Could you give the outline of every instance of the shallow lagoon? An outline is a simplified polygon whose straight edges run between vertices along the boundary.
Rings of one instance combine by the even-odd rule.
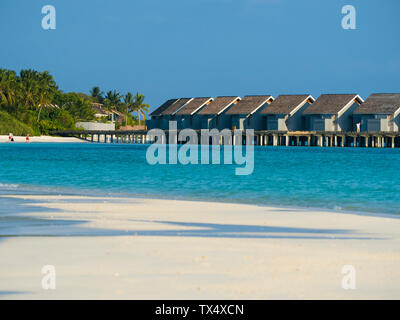
[[[184,165],[180,164],[168,165],[149,165],[146,160],[147,145],[109,144],[33,143],[29,144],[0,144],[0,194],[31,193],[108,195],[131,196],[252,203],[250,204],[305,207],[377,213],[400,213],[400,150],[396,149],[278,147],[255,147],[255,162],[253,174],[246,176],[235,176],[236,165]]]

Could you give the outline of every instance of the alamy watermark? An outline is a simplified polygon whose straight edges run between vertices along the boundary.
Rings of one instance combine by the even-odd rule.
[[[346,30],[351,29],[353,30],[356,29],[356,10],[354,6],[352,5],[346,5],[342,7],[341,13],[345,15],[342,19],[341,22],[341,24],[342,28]]]
[[[147,139],[155,142],[147,148],[146,156],[147,162],[152,165],[161,164],[177,164],[178,162],[182,164],[210,164],[210,148],[211,150],[211,164],[221,164],[221,148],[223,148],[222,164],[236,164],[243,167],[235,168],[235,175],[251,175],[254,169],[254,130],[250,129],[244,130],[233,130],[225,129],[221,130],[215,129],[202,129],[200,132],[200,140],[198,132],[192,129],[184,129],[177,131],[177,121],[169,121],[169,131],[158,129],[149,130],[147,134]],[[184,143],[178,148],[178,142]],[[245,147],[242,143],[245,142]]]
[[[41,12],[46,15],[42,18],[41,25],[44,30],[55,30],[56,28],[56,10],[54,6],[50,5],[45,5],[44,7],[43,5]]]
[[[356,288],[356,270],[354,266],[350,265],[344,265],[341,271],[344,275],[342,279],[341,285],[343,289],[348,290],[355,290]]]
[[[42,289],[47,290],[55,290],[56,288],[56,274],[55,267],[52,265],[44,265],[41,270],[41,271],[44,276],[42,277],[41,286],[42,284]]]

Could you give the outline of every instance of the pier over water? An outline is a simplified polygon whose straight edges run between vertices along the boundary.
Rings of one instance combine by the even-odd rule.
[[[258,146],[305,146],[328,147],[347,147],[396,148],[400,148],[400,132],[339,132],[317,131],[254,131],[254,137],[253,141],[246,142],[246,137],[243,130],[242,144],[252,143]],[[76,137],[94,143],[115,143],[140,144],[153,143],[155,139],[147,135],[148,130],[132,131],[94,131],[86,130],[72,131],[54,131],[49,134],[54,135],[68,137]],[[170,130],[165,130],[166,140],[162,143],[167,143],[169,139]],[[199,136],[198,141],[201,141],[200,136],[201,130],[195,130]],[[173,132],[174,136],[178,136],[180,129]],[[224,139],[220,138],[220,144],[224,144]],[[236,144],[233,138],[233,143]],[[177,141],[175,143],[182,143]]]

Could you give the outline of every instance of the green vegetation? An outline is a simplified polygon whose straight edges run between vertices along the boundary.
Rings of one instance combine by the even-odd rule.
[[[33,135],[34,133],[32,129],[33,128],[31,128],[20,121],[19,121],[6,112],[2,111],[0,111],[0,135],[9,135],[7,134],[12,133],[15,135],[23,135],[21,136],[28,134]]]
[[[106,109],[111,110],[116,110],[125,116],[122,122],[122,125],[131,125],[140,124],[144,125],[146,119],[146,115],[149,111],[150,106],[144,102],[145,97],[142,93],[137,93],[134,95],[130,92],[128,92],[124,95],[123,95],[115,90],[109,91],[105,94],[102,92],[100,88],[96,86],[91,89],[90,93],[95,102],[100,103],[104,105]],[[131,113],[135,113],[138,115],[135,116]],[[144,119],[141,122],[141,116]]]
[[[18,74],[14,71],[0,68],[0,134],[7,134],[11,132],[15,135],[24,135],[28,133],[37,135],[46,134],[53,130],[68,130],[75,129],[75,123],[79,121],[96,121],[93,103],[102,103],[105,109],[116,111],[124,115],[123,120],[117,125],[131,125],[140,123],[140,116],[145,120],[145,113],[149,111],[149,106],[144,103],[144,96],[138,93],[134,96],[130,93],[123,95],[115,90],[108,91],[106,95],[97,87],[93,87],[89,95],[82,93],[65,93],[58,88],[54,79],[48,71],[40,72],[31,69],[23,70]],[[137,117],[131,114],[133,112],[137,113]]]

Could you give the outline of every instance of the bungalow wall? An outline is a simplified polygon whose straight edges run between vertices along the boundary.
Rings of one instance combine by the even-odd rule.
[[[152,118],[145,121],[146,126],[148,130],[159,128],[160,124],[160,119],[155,117],[152,117]]]
[[[268,115],[264,118],[264,122],[266,130],[289,131],[301,131],[305,130],[305,122],[303,112],[311,103],[306,102],[302,107],[286,120],[285,121],[286,114],[272,115]]]
[[[263,110],[270,105],[266,102],[254,113],[249,116],[247,121],[245,124],[245,128],[247,129],[262,130],[266,130],[265,115],[261,114],[262,110]]]
[[[193,116],[196,118],[196,122],[199,126],[199,129],[210,129],[217,128],[217,115],[197,115]]]
[[[191,115],[178,115],[180,116],[176,116],[177,126],[178,129],[192,129],[197,130],[202,128],[202,118],[201,116]]]
[[[194,125],[199,127],[197,128],[202,129],[214,129],[214,128],[219,130],[228,129],[232,130],[233,127],[232,122],[232,116],[225,113],[233,106],[235,106],[233,102],[229,107],[225,108],[225,109],[221,114],[199,115],[195,115],[196,121]]]
[[[398,132],[400,131],[400,115],[398,115],[393,121],[393,131]]]
[[[287,116],[283,114],[278,114],[280,115],[267,115],[264,122],[265,124],[265,128],[266,130],[275,131],[287,131],[287,127],[285,117]]]
[[[191,117],[188,115],[178,115],[180,116],[176,116],[175,119],[177,123],[177,129],[182,129],[191,128]]]
[[[176,117],[171,115],[164,115],[161,117],[160,124],[160,129],[164,130],[168,130],[169,128],[169,121],[176,121]]]
[[[231,120],[231,126],[229,129],[245,130],[247,127],[247,115],[245,114],[241,114],[243,115],[232,115]]]
[[[233,129],[233,125],[232,118],[233,116],[223,113],[219,115],[218,115],[215,120],[215,124],[216,126],[219,130],[228,129],[232,130]]]
[[[304,111],[310,104],[309,102],[306,102],[300,109],[296,111],[294,115],[290,116],[287,122],[287,130],[290,131],[301,131],[305,130],[305,126],[303,113]]]
[[[152,116],[151,119],[147,120],[146,119],[146,123],[147,129],[168,129],[168,122],[167,118],[169,118],[169,116],[164,116],[164,115],[162,116]]]
[[[394,122],[393,120],[393,125],[391,126],[389,125],[388,116],[383,114],[369,114],[363,115],[365,114],[361,115],[354,115],[354,127],[356,128],[357,123],[360,123],[360,131],[398,131],[398,121],[396,125],[396,118]]]
[[[194,129],[214,129],[214,128],[219,130],[228,129],[232,129],[232,120],[230,115],[221,114],[219,115],[198,115],[193,117],[193,125]]]
[[[338,122],[338,131],[352,131],[354,130],[353,123],[353,114],[355,110],[359,107],[359,104],[355,102],[339,117]]]
[[[198,116],[194,115],[192,116],[191,117],[191,126],[192,124],[191,128],[197,130],[201,129],[202,127],[202,122],[200,117]]]
[[[306,115],[305,118],[305,126],[307,131],[335,131],[335,126],[332,119],[332,115],[328,114],[323,114],[319,115]]]

